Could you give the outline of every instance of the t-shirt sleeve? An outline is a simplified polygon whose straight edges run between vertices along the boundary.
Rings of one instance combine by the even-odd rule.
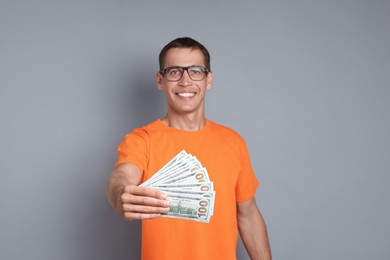
[[[118,155],[118,159],[116,163],[115,162],[115,167],[121,164],[126,163],[130,163],[135,165],[138,167],[142,174],[144,174],[146,170],[148,158],[149,150],[148,152],[149,144],[149,137],[146,131],[140,128],[134,130],[130,133],[126,135],[121,143],[118,147],[117,151]]]
[[[242,165],[241,169],[236,186],[236,202],[242,202],[252,198],[255,194],[256,190],[259,185],[259,181],[258,181],[254,172],[251,165],[249,153],[247,148],[245,142],[244,142],[241,149],[241,161]]]

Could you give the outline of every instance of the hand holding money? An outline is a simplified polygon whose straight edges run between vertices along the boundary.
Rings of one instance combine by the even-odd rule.
[[[169,212],[161,212],[161,216],[165,217],[187,219],[202,222],[209,222],[214,210],[215,192],[213,188],[213,182],[210,181],[207,170],[202,165],[197,158],[187,153],[183,150],[164,166],[148,180],[138,186],[141,187],[147,187],[164,192],[171,203]]]
[[[169,211],[169,209],[171,202],[167,200],[167,196],[162,192],[156,189],[145,187],[141,187],[134,185],[129,185],[125,187],[125,188],[123,193],[120,198],[122,207],[122,212],[124,217],[129,220],[136,219],[148,219],[155,218],[161,216],[161,213],[165,213]]]

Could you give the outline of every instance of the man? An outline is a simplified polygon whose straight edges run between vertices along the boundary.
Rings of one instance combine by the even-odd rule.
[[[204,103],[206,91],[212,87],[213,74],[210,69],[210,55],[205,47],[193,39],[185,37],[176,39],[166,45],[159,55],[160,69],[156,77],[158,89],[165,92],[168,109],[166,116],[128,134],[118,148],[118,160],[108,180],[106,195],[110,204],[120,215],[129,220],[142,219],[142,259],[167,259],[171,260],[208,259],[236,259],[236,249],[239,230],[248,253],[252,259],[271,259],[271,255],[265,223],[257,207],[254,196],[258,183],[251,166],[248,152],[245,143],[239,134],[228,128],[212,122],[205,117]],[[193,155],[206,167],[216,193],[214,212],[208,224],[189,220],[161,217],[161,214],[169,212],[171,202],[165,193],[156,189],[138,186],[152,176],[182,149]]]

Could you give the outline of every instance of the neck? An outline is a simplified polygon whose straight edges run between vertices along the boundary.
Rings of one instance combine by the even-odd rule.
[[[190,114],[178,116],[170,114],[169,112],[164,118],[162,118],[163,123],[170,127],[186,131],[197,131],[201,129],[205,126],[206,122],[206,119],[204,114],[200,115]]]

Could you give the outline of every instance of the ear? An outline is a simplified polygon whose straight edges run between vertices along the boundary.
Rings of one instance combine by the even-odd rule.
[[[206,89],[210,89],[212,87],[213,75],[212,71],[211,71],[207,74],[206,83]]]
[[[156,77],[156,81],[157,87],[159,90],[163,90],[164,88],[163,81],[163,77],[161,73],[159,72],[157,72]]]

